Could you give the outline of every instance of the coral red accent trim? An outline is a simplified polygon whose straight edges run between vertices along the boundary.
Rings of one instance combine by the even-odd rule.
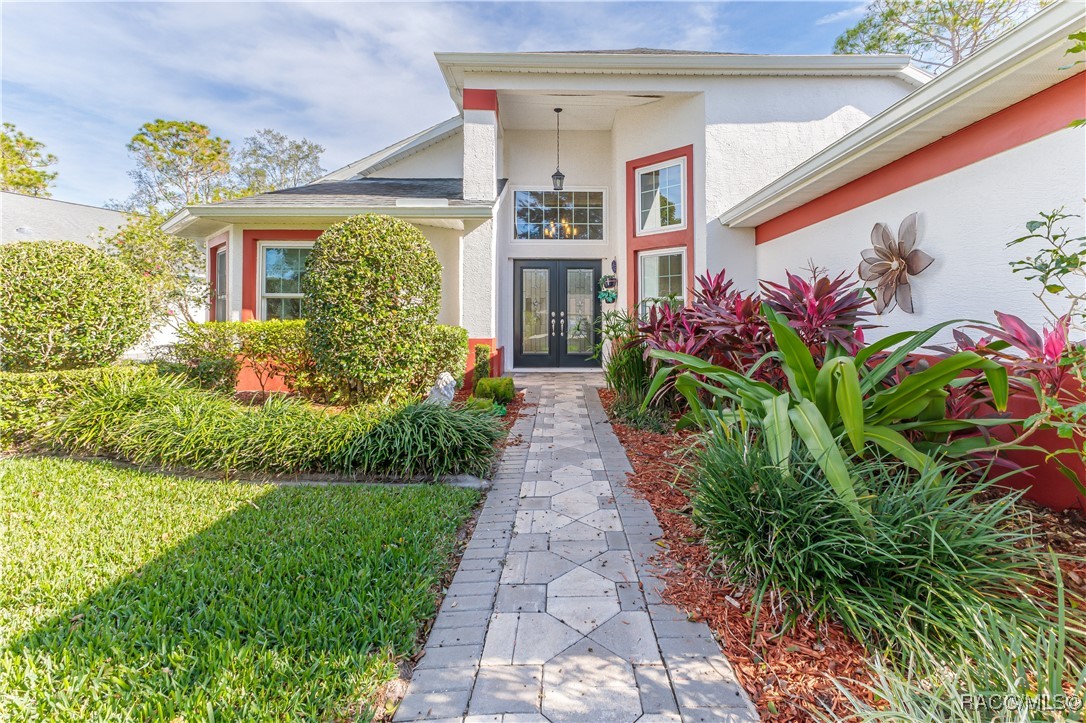
[[[632,313],[640,300],[638,291],[639,277],[637,252],[682,247],[686,249],[687,280],[688,291],[692,287],[694,275],[694,221],[696,217],[693,200],[693,144],[632,160],[626,162],[626,191],[627,217],[626,230],[627,252],[627,282],[628,304]],[[679,158],[686,158],[685,210],[687,222],[685,229],[642,236],[638,236],[636,173],[638,169]]]
[[[1067,127],[1074,119],[1086,117],[1086,72],[1082,72],[1043,91],[1010,106],[892,162],[866,175],[761,224],[756,227],[756,244],[764,243],[879,199],[909,187],[964,167]]]
[[[465,386],[474,384],[474,375],[476,359],[475,356],[475,348],[477,344],[485,344],[489,345],[491,349],[490,366],[490,376],[501,376],[503,370],[501,365],[502,361],[502,348],[498,347],[496,338],[483,338],[469,338],[468,343],[468,355],[467,364],[464,382]]]
[[[493,90],[465,88],[463,92],[463,106],[464,110],[483,110],[497,112],[498,108],[497,91]]]
[[[210,290],[209,317],[208,321],[214,321],[216,317],[217,291],[216,285],[217,275],[217,254],[221,247],[229,243],[229,233],[223,233],[210,240],[207,244],[208,262],[208,277]],[[227,246],[227,260],[229,256],[229,247]]]
[[[259,266],[257,253],[259,241],[303,241],[314,240],[322,234],[324,230],[301,230],[270,229],[266,230],[244,230],[243,235],[243,268],[241,321],[258,320],[257,306],[258,270]]]

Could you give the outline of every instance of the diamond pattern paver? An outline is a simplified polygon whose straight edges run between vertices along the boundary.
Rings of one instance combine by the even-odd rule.
[[[600,377],[577,374],[530,374],[517,379],[536,412],[518,419],[512,431],[529,444],[506,449],[472,538],[447,594],[407,693],[395,715],[394,721],[457,721],[461,723],[692,721],[698,720],[755,721],[758,717],[705,623],[694,623],[660,597],[663,586],[648,566],[662,532],[648,504],[633,495],[623,482],[631,467],[606,418],[593,387]]]

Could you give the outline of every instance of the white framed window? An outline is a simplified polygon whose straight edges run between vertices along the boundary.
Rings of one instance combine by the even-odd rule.
[[[572,240],[603,241],[605,237],[605,193],[601,190],[565,190],[561,191],[528,189],[514,191],[514,218],[513,239],[518,240]]]
[[[214,321],[226,321],[229,315],[228,302],[228,284],[227,249],[225,243],[215,251],[215,276],[213,280],[215,285],[214,294]]]
[[[265,320],[279,319],[290,320],[303,318],[303,296],[301,284],[305,268],[305,262],[312,248],[313,241],[268,241],[259,243],[260,264],[259,277],[261,318]]]
[[[684,229],[687,225],[686,212],[686,158],[677,158],[636,170],[638,235],[647,235]]]
[[[685,304],[686,282],[686,250],[682,248],[654,251],[638,252],[639,290],[640,294],[639,311],[643,317],[653,305],[664,303],[681,306]]]

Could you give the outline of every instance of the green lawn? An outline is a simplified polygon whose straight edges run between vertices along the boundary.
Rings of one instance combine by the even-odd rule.
[[[327,720],[364,712],[375,688],[395,676],[396,659],[413,651],[421,624],[435,613],[435,584],[448,565],[456,533],[478,498],[477,492],[447,487],[286,487],[202,481],[121,470],[105,464],[48,459],[0,460],[0,720]]]

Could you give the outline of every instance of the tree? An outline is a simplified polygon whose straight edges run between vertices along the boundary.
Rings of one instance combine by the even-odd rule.
[[[272,129],[262,129],[252,136],[246,138],[238,156],[238,164],[234,172],[237,192],[246,195],[299,186],[312,182],[326,173],[320,164],[320,156],[325,150],[323,146],[305,139],[294,140]]]
[[[834,53],[902,53],[910,56],[919,63],[936,72],[950,67],[975,52],[988,42],[1020,22],[1038,9],[1043,0],[875,0],[868,5],[864,18],[836,39]]]
[[[204,257],[200,246],[192,240],[168,234],[160,228],[166,219],[160,212],[153,211],[146,215],[128,213],[126,223],[114,235],[102,238],[102,248],[120,260],[142,280],[146,286],[155,324],[168,326],[176,329],[196,320],[192,315],[192,308],[202,308],[208,301],[209,289],[204,273]]]
[[[194,121],[170,121],[159,119],[143,125],[127,146],[137,166],[129,174],[136,186],[136,192],[121,206],[129,210],[153,209],[167,214],[194,203],[218,200],[228,194],[227,185],[230,168],[230,141],[211,135],[208,127]]]
[[[44,170],[58,161],[53,154],[43,152],[44,144],[21,132],[12,123],[4,122],[2,134],[0,138],[0,184],[2,190],[43,197],[50,197],[49,185],[56,179],[57,173]]]

